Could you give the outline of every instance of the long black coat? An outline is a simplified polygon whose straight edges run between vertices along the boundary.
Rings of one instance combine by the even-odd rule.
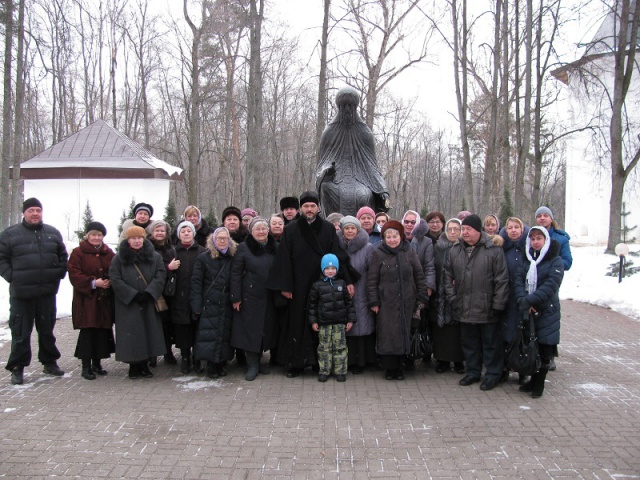
[[[123,240],[119,246],[118,253],[112,260],[109,273],[115,297],[116,360],[128,363],[140,362],[155,356],[163,355],[166,351],[161,321],[155,310],[154,303],[150,301],[141,305],[134,301],[135,294],[147,291],[155,300],[161,295],[164,288],[166,277],[166,271],[161,256],[156,252],[149,241],[145,240],[142,248],[137,252],[130,247],[127,240]],[[144,278],[139,275],[136,265],[140,270]]]
[[[176,257],[180,262],[180,267],[175,271],[176,277],[176,290],[174,295],[169,299],[169,303],[171,315],[171,321],[173,324],[186,325],[191,323],[190,297],[192,273],[198,256],[207,249],[194,242],[188,249],[180,243],[175,247]]]
[[[416,308],[418,300],[425,303],[429,300],[427,287],[422,266],[415,251],[405,239],[397,249],[391,249],[382,243],[377,247],[372,256],[367,278],[367,295],[369,307],[379,306],[379,311],[376,320],[376,352],[381,355],[409,355],[411,321],[413,312]]]
[[[207,250],[198,255],[193,271],[191,283],[190,303],[192,311],[201,315],[196,336],[193,352],[196,359],[219,363],[230,360],[234,356],[230,344],[232,317],[232,308],[230,300],[229,287],[232,259],[238,245],[232,242],[226,254],[221,254],[215,247],[210,236],[207,244]]]
[[[326,254],[333,253],[338,257],[346,283],[353,284],[348,255],[340,246],[335,227],[329,222],[318,217],[311,225],[303,218],[291,222],[285,227],[269,277],[268,287],[276,292],[292,292],[293,296],[287,311],[287,318],[283,321],[281,334],[278,343],[278,361],[290,368],[301,368],[316,363],[316,339],[307,320],[307,306],[309,289],[319,274],[321,258]]]
[[[23,221],[4,230],[0,235],[0,274],[10,285],[10,296],[16,298],[27,299],[57,294],[60,281],[65,276],[67,269],[67,252],[60,232],[53,227],[45,224],[31,225]]]
[[[266,246],[260,245],[250,234],[243,244],[239,245],[232,264],[230,287],[232,303],[241,302],[240,311],[233,311],[233,318],[231,343],[233,347],[255,353],[265,351],[275,347],[274,331],[276,315],[273,299],[274,292],[267,288],[268,275],[276,254],[276,241],[270,234]]]
[[[535,320],[536,334],[540,343],[548,345],[558,345],[560,340],[560,327],[561,311],[558,293],[563,279],[564,271],[563,259],[560,255],[561,247],[555,240],[551,240],[550,248],[542,261],[537,265],[537,289],[529,295],[526,289],[526,277],[531,262],[525,257],[524,261],[519,266],[515,281],[515,293],[518,300],[518,305],[522,315],[526,316],[531,305],[541,314]]]

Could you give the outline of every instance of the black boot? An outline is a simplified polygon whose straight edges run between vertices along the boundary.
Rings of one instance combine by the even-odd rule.
[[[139,364],[140,375],[144,378],[152,378],[154,375],[149,368],[148,362],[144,361]]]
[[[259,372],[259,364],[260,354],[251,352],[245,352],[247,364],[248,364],[248,368],[245,376],[245,380],[249,381],[253,381],[257,376]]]
[[[181,353],[181,373],[186,375],[187,374],[191,371],[191,359],[190,352],[187,350],[182,350]]]
[[[204,369],[200,360],[196,359],[194,355],[193,359],[192,364],[193,362],[193,369],[194,373],[198,374],[202,374],[204,373]]]
[[[531,398],[540,398],[542,395],[544,390],[545,382],[548,370],[547,368],[541,368],[535,375],[533,381],[533,387],[531,393]]]
[[[82,374],[81,372],[82,377],[88,380],[95,380],[97,376],[93,373],[91,365],[91,361],[88,359],[83,359],[82,362]]]
[[[140,371],[139,364],[135,363],[131,363],[129,369],[128,377],[131,379],[137,379],[141,377]]]
[[[537,374],[537,373],[531,376],[529,380],[519,387],[519,391],[524,392],[528,392],[526,393],[532,392],[534,385],[534,381]]]
[[[11,379],[11,383],[14,385],[22,385],[24,380],[23,374],[24,370],[24,366],[15,366],[12,370]]]
[[[92,368],[93,372],[99,375],[107,375],[108,372],[102,367],[100,359],[93,359],[92,362]]]
[[[218,366],[214,363],[209,361],[207,361],[207,371],[206,373],[207,377],[212,378],[210,379],[215,379],[219,378]]]

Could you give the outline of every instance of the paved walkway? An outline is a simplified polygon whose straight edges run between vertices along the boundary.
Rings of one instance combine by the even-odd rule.
[[[90,382],[81,378],[79,361],[72,357],[77,337],[68,319],[60,320],[56,330],[63,357],[59,365],[68,373],[62,378],[46,377],[37,363],[26,369],[25,386],[12,386],[6,373],[0,383],[0,475],[13,478],[110,478],[355,479],[378,478],[419,479],[559,478],[598,479],[640,478],[640,323],[605,309],[563,301],[563,328],[558,371],[549,374],[543,398],[535,400],[520,392],[515,378],[489,392],[457,385],[459,374],[437,374],[421,365],[403,381],[386,381],[378,371],[356,376],[350,374],[346,383],[319,383],[311,374],[287,380],[280,369],[247,383],[240,369],[232,366],[229,376],[220,381],[208,381],[200,376],[181,376],[177,366],[158,365],[155,379],[133,381],[126,378],[127,366],[107,360],[109,375]],[[0,348],[0,358],[7,361],[9,341]]]

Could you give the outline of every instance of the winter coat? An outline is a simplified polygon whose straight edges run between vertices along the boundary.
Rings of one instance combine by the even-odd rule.
[[[156,242],[153,238],[148,238],[157,253],[161,255],[165,267],[168,267],[168,265],[172,260],[176,258],[176,250],[174,246],[170,242],[168,239],[165,239],[164,243],[161,244]]]
[[[451,307],[446,300],[444,273],[444,266],[448,259],[449,252],[454,243],[449,240],[445,232],[443,232],[434,247],[434,262],[436,273],[436,288],[430,298],[429,309],[429,321],[437,323],[441,326],[454,323],[456,322],[451,313]]]
[[[517,307],[517,299],[515,291],[515,280],[519,266],[526,257],[525,251],[526,241],[529,231],[529,227],[525,226],[522,236],[515,242],[510,240],[504,227],[500,230],[500,235],[503,240],[503,249],[509,273],[509,299],[502,326],[503,334],[503,340],[508,344],[513,338],[522,316]]]
[[[176,276],[176,289],[175,294],[168,299],[170,310],[172,324],[186,325],[191,323],[190,295],[192,274],[198,256],[207,250],[194,242],[188,249],[180,243],[175,246],[176,257],[180,262],[180,267],[173,272]]]
[[[528,318],[528,311],[531,306],[540,314],[535,319],[535,328],[539,343],[549,345],[558,345],[560,340],[560,327],[561,311],[559,297],[559,290],[564,276],[563,261],[560,255],[561,247],[559,243],[552,239],[549,249],[543,260],[537,266],[537,289],[529,295],[526,288],[526,279],[530,264],[529,260],[525,257],[519,266],[515,281],[515,290],[519,309],[524,318]]]
[[[162,325],[152,300],[140,305],[134,299],[137,293],[147,292],[155,299],[159,298],[164,288],[166,276],[166,271],[161,257],[154,249],[151,243],[145,239],[142,248],[137,251],[130,247],[126,239],[121,242],[117,254],[112,260],[109,272],[115,299],[116,360],[128,363],[140,362],[165,353],[165,346]],[[143,279],[137,269],[142,273]]]
[[[51,295],[55,295],[58,291],[60,280],[64,278],[67,270],[67,252],[60,232],[53,227],[45,224],[31,225],[23,222],[4,229],[0,235],[0,274],[10,285],[10,296],[15,298],[28,299]]]
[[[317,278],[322,256],[330,252],[337,256],[347,285],[353,283],[352,273],[359,277],[356,271],[350,272],[349,256],[340,246],[335,227],[326,220],[317,217],[311,225],[303,218],[291,222],[286,226],[269,276],[268,287],[280,295],[280,292],[292,292],[293,297],[289,302],[287,317],[283,320],[281,334],[278,344],[278,360],[289,368],[301,368],[315,363],[316,351],[314,336],[307,321],[307,306],[309,289]]]
[[[381,231],[379,225],[375,224],[374,223],[374,227],[371,233],[367,236],[369,236],[368,242],[371,244],[375,247],[380,244],[382,240],[381,235]]]
[[[194,357],[198,359],[218,363],[230,360],[234,356],[230,346],[232,314],[232,308],[230,300],[229,285],[232,260],[237,248],[236,242],[230,242],[230,246],[225,254],[220,253],[214,245],[210,236],[207,242],[207,250],[198,256],[193,270],[190,297],[191,310],[195,313],[201,314],[194,346]]]
[[[92,288],[93,282],[98,279],[104,279],[109,278],[109,268],[115,254],[105,243],[96,248],[84,239],[71,253],[68,263],[69,280],[73,286],[72,319],[74,329],[89,328],[111,328],[114,322],[114,298],[113,289]]]
[[[349,332],[347,332],[347,336],[364,336],[369,335],[375,332],[375,316],[368,306],[366,294],[366,280],[372,254],[377,248],[369,242],[370,238],[366,231],[360,229],[355,237],[350,241],[346,241],[342,232],[338,232],[338,235],[341,247],[346,251],[349,256],[351,265],[362,277],[354,284],[355,290],[353,301],[355,309],[357,322],[353,326]]]
[[[560,251],[559,254],[562,259],[563,263],[564,271],[568,271],[571,267],[573,261],[569,243],[570,239],[569,235],[566,231],[552,227],[549,230],[549,234],[552,240],[556,240],[559,244]]]
[[[308,321],[310,325],[317,324],[321,326],[342,324],[345,325],[349,322],[356,323],[355,309],[351,298],[347,290],[345,281],[336,276],[332,279],[326,278],[323,274],[311,287],[308,300]]]
[[[268,235],[267,245],[262,246],[250,234],[243,244],[239,245],[232,262],[230,283],[231,303],[241,302],[240,311],[233,311],[233,317],[231,343],[233,347],[255,353],[274,348],[276,343],[275,332],[276,313],[273,298],[274,292],[267,288],[268,276],[276,254],[276,242],[273,236]]]
[[[416,224],[412,232],[412,238],[410,243],[411,247],[415,250],[422,266],[427,287],[434,291],[436,290],[436,277],[434,261],[433,243],[430,238],[426,236],[429,231],[427,223],[422,218],[417,226]]]
[[[417,255],[407,241],[402,241],[398,248],[390,249],[385,243],[381,243],[373,253],[367,278],[367,295],[369,307],[379,306],[379,311],[376,320],[376,352],[381,355],[409,355],[411,320],[418,301],[426,303],[429,298],[423,270]]]
[[[491,323],[499,321],[493,311],[505,311],[508,302],[509,292],[509,276],[504,255],[502,248],[496,246],[488,235],[483,232],[470,256],[466,253],[467,243],[461,238],[452,246],[449,252],[449,259],[445,266],[445,291],[447,299],[451,306],[454,319],[464,323],[472,323],[476,324]]]

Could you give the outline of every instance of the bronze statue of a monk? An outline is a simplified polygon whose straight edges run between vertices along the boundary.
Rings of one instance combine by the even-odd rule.
[[[386,184],[377,165],[373,134],[367,125],[360,119],[357,109],[360,99],[359,93],[353,87],[344,87],[338,91],[335,99],[338,112],[323,132],[320,142],[316,174],[316,188],[319,194],[323,213],[327,215],[333,212],[339,212],[345,215],[355,215],[361,206],[368,206],[377,211],[389,211],[389,196]]]

